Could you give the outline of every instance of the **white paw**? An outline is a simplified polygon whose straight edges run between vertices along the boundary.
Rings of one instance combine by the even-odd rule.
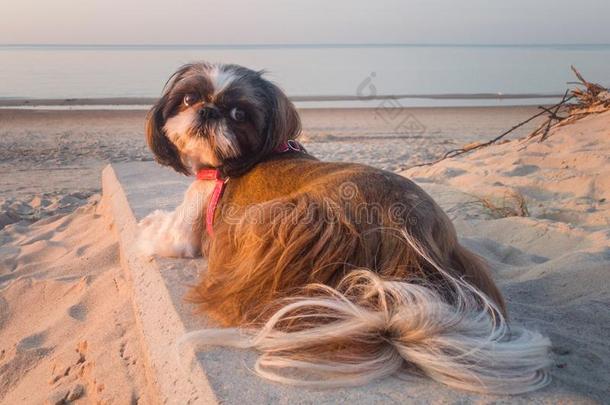
[[[146,255],[158,255],[164,257],[182,257],[191,258],[200,256],[200,241],[197,234],[193,231],[193,227],[191,223],[180,220],[179,216],[175,212],[171,212],[156,210],[140,221],[138,225],[139,230],[137,243],[139,251]]]

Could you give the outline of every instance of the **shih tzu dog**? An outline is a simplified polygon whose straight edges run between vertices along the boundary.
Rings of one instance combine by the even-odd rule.
[[[184,174],[197,176],[185,195],[184,202],[172,213],[156,211],[141,222],[141,242],[148,253],[177,257],[207,256],[207,269],[187,298],[224,327],[190,332],[183,340],[199,344],[255,348],[261,352],[254,369],[263,377],[283,383],[321,387],[358,385],[399,372],[418,372],[455,388],[492,393],[520,393],[540,388],[549,382],[549,340],[537,333],[508,325],[504,301],[482,260],[459,244],[452,222],[430,196],[410,180],[396,174],[358,164],[322,162],[311,155],[296,141],[301,129],[298,112],[283,92],[258,72],[236,65],[196,63],[183,66],[169,79],[162,96],[147,116],[147,141],[158,162]]]

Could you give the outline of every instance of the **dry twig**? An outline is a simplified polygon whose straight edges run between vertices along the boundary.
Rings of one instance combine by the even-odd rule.
[[[542,111],[512,127],[491,140],[483,142],[474,142],[449,151],[439,158],[435,160],[410,166],[405,168],[409,168],[433,165],[441,161],[467,153],[471,151],[489,146],[496,143],[517,129],[537,118],[546,114],[546,120],[537,128],[526,137],[526,141],[539,136],[539,142],[546,140],[551,129],[574,122],[588,115],[610,110],[610,91],[599,84],[587,82],[575,67],[571,67],[579,82],[569,82],[585,88],[578,87],[566,90],[561,102],[549,107],[539,106]]]

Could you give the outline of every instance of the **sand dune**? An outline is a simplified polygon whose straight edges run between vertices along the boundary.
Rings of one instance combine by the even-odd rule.
[[[494,205],[517,208],[518,197],[523,196],[529,213],[532,217],[565,223],[593,230],[610,227],[610,217],[610,114],[606,113],[599,116],[590,116],[572,125],[558,128],[545,142],[531,141],[514,141],[482,149],[464,157],[444,161],[431,167],[422,167],[409,170],[403,173],[419,182],[449,185],[484,199],[490,199]]]

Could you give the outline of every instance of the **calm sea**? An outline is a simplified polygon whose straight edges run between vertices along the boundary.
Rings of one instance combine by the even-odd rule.
[[[301,106],[364,106],[380,102],[363,100],[369,96],[398,95],[403,96],[392,102],[402,105],[507,105],[539,103],[541,99],[535,95],[557,96],[566,90],[566,82],[574,80],[569,65],[575,65],[588,80],[610,86],[610,45],[496,46],[366,45],[290,46],[24,46],[0,45],[0,98],[62,98],[157,97],[170,74],[183,63],[200,60],[239,64],[268,71],[267,77],[281,85],[289,95],[301,100]],[[518,95],[519,98],[501,99],[495,95]]]

